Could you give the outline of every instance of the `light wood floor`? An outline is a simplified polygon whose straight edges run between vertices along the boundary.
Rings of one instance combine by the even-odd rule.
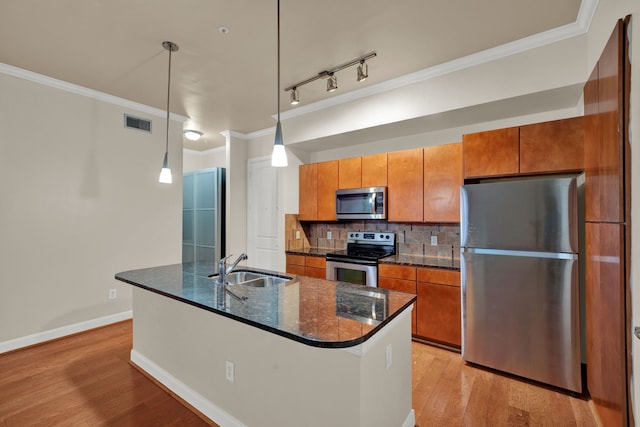
[[[52,342],[0,356],[0,427],[29,426],[206,426],[205,422],[136,370],[128,363],[132,340],[131,321],[126,321]],[[515,380],[467,365],[461,359],[459,354],[413,342],[413,406],[416,412],[416,424],[421,427],[436,426],[595,426],[587,401],[575,398],[546,388]]]

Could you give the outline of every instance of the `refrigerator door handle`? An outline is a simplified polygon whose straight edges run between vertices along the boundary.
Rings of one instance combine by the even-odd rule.
[[[560,259],[578,259],[578,254],[572,253],[555,253],[549,252],[527,251],[505,250],[478,248],[466,248],[464,247],[460,249],[462,253],[470,253],[490,255],[516,256],[525,257],[543,258]]]

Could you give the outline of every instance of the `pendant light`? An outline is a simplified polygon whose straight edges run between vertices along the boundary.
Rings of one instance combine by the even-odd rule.
[[[288,164],[287,157],[283,142],[280,118],[280,0],[277,0],[277,120],[274,145],[273,148],[271,164],[274,167],[286,167]]]
[[[164,158],[161,171],[159,178],[159,183],[165,183],[172,184],[172,179],[171,170],[169,166],[168,159],[169,124],[169,111],[170,91],[171,69],[171,53],[177,51],[178,47],[176,44],[169,41],[165,41],[161,44],[165,49],[169,51],[168,81],[167,88],[167,98],[166,121],[166,146]]]

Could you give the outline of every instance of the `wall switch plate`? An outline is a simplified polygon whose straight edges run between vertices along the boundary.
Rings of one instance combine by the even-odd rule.
[[[330,239],[328,240],[332,239],[332,233],[331,231],[327,231],[327,239]]]
[[[111,301],[112,300],[117,298],[117,290],[115,289],[109,289],[108,297]]]
[[[295,238],[298,239],[302,238],[301,237],[300,230],[296,230],[295,234]]]
[[[234,363],[230,361],[226,361],[226,373],[225,371],[226,380],[233,383],[234,381]]]
[[[385,366],[386,364],[386,370],[388,371],[392,365],[392,345],[390,344],[389,343],[386,347],[386,361]]]
[[[432,235],[430,238],[430,244],[433,246],[437,246],[438,242],[437,235]]]

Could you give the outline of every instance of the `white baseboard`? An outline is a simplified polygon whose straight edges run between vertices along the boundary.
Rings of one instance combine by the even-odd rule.
[[[247,426],[222,409],[217,406],[200,394],[195,391],[141,354],[132,349],[130,357],[132,362],[185,401],[199,411],[204,415],[222,427],[247,427]]]
[[[0,342],[0,354],[37,344],[92,329],[132,318],[132,309],[124,312],[114,314],[70,325],[49,330],[18,338],[2,342]]]

